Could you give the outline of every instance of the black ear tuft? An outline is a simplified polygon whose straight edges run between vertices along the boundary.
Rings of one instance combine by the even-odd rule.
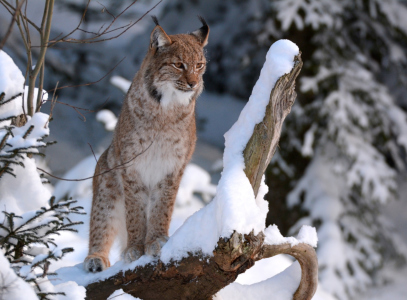
[[[203,25],[204,27],[208,27],[208,26],[204,18],[200,15],[197,16]]]
[[[153,16],[150,17],[152,18],[154,23],[157,25],[155,26],[159,26],[159,23],[157,18],[154,14]]]
[[[157,19],[155,16],[151,16],[156,25],[151,34],[150,39],[150,49],[154,48],[156,49],[160,47],[170,45],[172,42],[170,38],[159,24]]]
[[[198,15],[199,20],[200,20],[203,25],[202,27],[195,31],[191,33],[193,35],[198,38],[199,41],[204,48],[208,42],[209,31],[209,27],[207,24],[205,20],[202,16]]]

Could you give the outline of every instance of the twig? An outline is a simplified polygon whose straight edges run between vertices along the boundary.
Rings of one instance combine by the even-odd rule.
[[[78,87],[91,85],[95,84],[99,82],[108,76],[126,57],[125,57],[121,59],[111,70],[98,80],[93,82],[89,82],[84,84],[74,85],[70,85],[64,86],[57,88],[52,89],[47,92],[51,92],[53,91],[67,88]]]
[[[68,104],[68,103],[63,102],[55,100],[54,102],[58,104],[61,104],[72,108],[73,109],[80,115],[84,118],[84,123],[86,120],[86,119],[83,114],[79,112],[79,110],[86,111],[86,113],[92,113],[100,111],[108,100],[111,98],[109,97],[108,97],[101,106],[102,108],[99,109],[95,111],[96,110],[93,110],[76,106]],[[45,100],[44,103],[53,100]]]
[[[131,22],[127,25],[122,26],[118,28],[112,29],[111,28],[116,21],[132,6],[138,1],[135,0],[111,21],[111,22],[101,33],[100,30],[96,33],[92,32],[86,32],[89,33],[94,34],[94,36],[86,39],[67,38],[71,35],[76,31],[85,31],[79,28],[82,23],[89,4],[88,2],[81,20],[76,28],[66,35],[58,39],[54,39],[49,42],[48,47],[52,47],[57,43],[63,42],[72,43],[97,43],[106,41],[114,39],[122,35],[123,34],[135,25],[160,4],[164,0],[161,0],[155,5],[141,16],[137,21]],[[101,37],[109,34],[119,30],[123,30],[118,34],[108,38],[101,38]]]
[[[98,1],[97,2],[98,4],[102,6],[103,6],[103,11],[101,12],[105,12],[105,11],[111,16],[112,16],[113,19],[117,18],[111,13],[110,12],[106,7],[106,6],[101,3]]]
[[[95,159],[96,163],[98,162],[98,161],[94,152],[91,144],[89,142],[88,144]]]
[[[4,101],[5,102],[1,102],[4,99],[5,95],[3,92],[0,96],[0,100],[0,104],[3,105],[17,98],[17,97],[22,96],[22,93],[20,93],[14,96],[9,99]]]
[[[23,1],[19,3],[14,12],[13,17],[10,23],[7,31],[5,35],[0,44],[0,50],[2,50],[5,44],[11,33],[15,22],[16,22],[17,18],[20,13],[22,5],[24,4],[25,0],[21,0]]]
[[[46,174],[54,178],[59,180],[76,182],[88,180],[103,175],[116,169],[118,169],[128,164],[144,153],[150,148],[154,141],[154,138],[153,140],[148,147],[134,157],[128,161],[118,165],[110,169],[104,171],[98,174],[96,174],[92,176],[80,179],[68,179],[55,176],[42,169],[37,167],[37,169]]]
[[[128,293],[122,293],[117,295],[116,295],[112,297],[110,295],[109,299],[108,297],[107,300],[110,300],[123,295],[126,295]]]
[[[10,14],[13,14],[12,11],[16,12],[16,8],[15,8],[9,3],[5,0],[0,0],[0,3],[7,9]],[[25,16],[22,17],[25,18],[28,23],[39,32],[40,32],[40,30],[37,25]],[[24,2],[26,0],[22,1]]]
[[[29,86],[28,94],[27,98],[28,114],[32,116],[34,112],[33,107],[33,99],[35,86],[35,82],[38,74],[41,68],[44,63],[45,55],[47,50],[47,46],[49,39],[51,27],[52,18],[53,14],[54,0],[47,0],[45,4],[48,8],[44,8],[44,14],[43,19],[44,17],[42,24],[46,26],[41,29],[41,46],[40,50],[34,70],[30,70],[29,78],[29,82],[28,86]]]
[[[53,113],[53,111],[55,104],[57,101],[57,97],[55,97],[56,90],[54,88],[54,92],[51,100],[51,105],[50,112],[48,120],[45,125],[44,128],[46,128],[46,127],[50,121],[52,117]],[[59,81],[56,83],[56,87],[58,87]]]

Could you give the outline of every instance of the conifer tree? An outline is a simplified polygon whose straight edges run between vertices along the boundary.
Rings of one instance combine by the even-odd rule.
[[[320,268],[320,281],[324,288],[341,299],[351,298],[371,284],[383,282],[380,270],[389,259],[400,261],[405,253],[401,244],[388,222],[381,214],[381,206],[389,201],[397,198],[397,174],[406,169],[407,125],[406,113],[397,104],[397,100],[384,79],[392,75],[394,86],[401,85],[406,79],[407,8],[403,2],[395,0],[379,1],[325,1],[289,0],[273,2],[268,21],[278,28],[279,35],[295,41],[303,51],[304,64],[303,75],[300,81],[298,101],[286,123],[285,135],[281,140],[279,154],[268,171],[268,177],[273,184],[268,195],[270,202],[270,220],[276,222],[282,230],[296,231],[302,223],[317,226],[319,241],[318,252]],[[276,37],[265,29],[261,34],[272,40]]]
[[[49,133],[48,125],[50,116],[39,112],[25,118],[26,124],[20,127],[13,125],[15,119],[20,116],[12,114],[14,109],[20,110],[23,97],[20,93],[8,98],[4,92],[0,90],[0,187],[1,191],[0,200],[2,208],[0,215],[0,249],[10,263],[10,267],[15,271],[17,275],[32,285],[40,299],[52,299],[52,295],[65,294],[54,289],[47,279],[47,275],[54,275],[47,270],[52,261],[61,260],[65,254],[73,251],[73,248],[58,248],[54,240],[55,235],[59,235],[63,231],[76,231],[74,226],[82,224],[82,222],[72,222],[69,218],[71,214],[83,214],[83,208],[75,205],[76,201],[71,199],[57,202],[54,197],[50,198],[48,204],[45,198],[50,193],[42,186],[49,182],[37,172],[33,155],[42,155],[39,149],[53,143],[43,141]],[[14,78],[17,82],[19,77],[10,76],[10,74],[18,69],[7,55],[0,51],[2,57],[0,71],[5,72],[10,71],[5,78]],[[0,285],[0,298],[3,292],[11,287],[2,286],[8,284],[3,280]],[[10,89],[5,80],[0,87]],[[41,205],[32,210],[31,208],[36,205]]]

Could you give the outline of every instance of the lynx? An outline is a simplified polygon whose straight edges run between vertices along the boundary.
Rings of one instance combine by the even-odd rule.
[[[154,16],[153,19],[156,25],[151,34],[149,50],[133,80],[124,102],[111,144],[101,156],[96,166],[93,184],[93,200],[90,220],[89,253],[84,262],[85,270],[92,272],[99,272],[110,266],[108,255],[113,242],[117,234],[124,234],[125,248],[122,255],[125,261],[132,262],[145,254],[156,257],[160,254],[162,247],[168,239],[168,231],[176,195],[184,170],[194,151],[196,139],[195,102],[203,89],[202,77],[206,68],[206,61],[203,48],[208,42],[209,28],[204,19],[200,17],[203,26],[194,32],[187,34],[167,35]]]

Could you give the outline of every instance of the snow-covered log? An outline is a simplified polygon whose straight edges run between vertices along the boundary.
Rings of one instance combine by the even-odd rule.
[[[200,253],[190,253],[187,257],[165,264],[161,260],[118,273],[106,279],[87,285],[87,299],[104,299],[120,288],[125,292],[142,299],[210,299],[221,289],[234,281],[238,275],[253,266],[256,261],[280,254],[290,254],[300,263],[302,272],[300,285],[293,296],[295,300],[300,300],[312,299],[317,287],[318,264],[314,248],[310,244],[289,240],[281,237],[280,242],[274,243],[268,243],[274,237],[268,233],[274,228],[255,234],[241,234],[235,231],[230,238],[220,238],[212,255]],[[262,176],[276,149],[280,135],[283,122],[290,111],[296,96],[294,91],[296,78],[301,70],[302,62],[299,53],[294,59],[294,63],[290,72],[280,77],[275,84],[271,92],[263,121],[256,125],[253,133],[244,151],[245,172],[257,196]]]

